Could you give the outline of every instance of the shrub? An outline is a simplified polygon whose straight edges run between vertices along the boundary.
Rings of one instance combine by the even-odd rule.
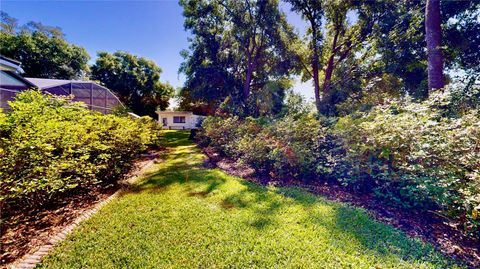
[[[249,118],[242,120],[234,117],[230,118],[208,117],[203,124],[203,130],[200,135],[202,143],[207,144],[214,147],[225,155],[239,159],[261,172],[268,172],[277,177],[285,177],[289,176],[310,178],[317,175],[326,175],[332,170],[332,164],[329,149],[332,144],[327,133],[327,128],[318,122],[312,114],[305,113],[301,115],[288,115],[283,118],[269,122]]]
[[[69,98],[44,95],[37,91],[27,91],[17,95],[15,101],[9,103],[12,109],[9,113],[0,113],[0,187],[1,195],[0,202],[8,204],[27,205],[41,204],[58,194],[79,187],[87,187],[97,183],[111,181],[124,173],[130,166],[133,158],[140,152],[146,149],[148,145],[156,143],[158,133],[153,121],[143,118],[136,120],[131,118],[111,115],[104,115],[87,110],[82,103],[71,102]]]
[[[480,205],[480,119],[478,111],[472,110],[458,118],[448,118],[442,116],[443,111],[438,108],[438,95],[423,103],[417,103],[393,101],[387,104],[376,107],[367,113],[359,113],[340,118],[334,130],[346,151],[343,168],[348,171],[347,176],[339,179],[349,185],[368,186],[378,195],[405,207],[419,209],[439,209],[449,216],[458,217],[470,220],[470,225],[475,225],[472,215],[474,207]]]
[[[224,119],[219,117],[208,117],[203,121],[202,125],[204,129],[202,133],[204,135],[199,136],[200,143],[206,145],[210,145],[218,150],[224,154],[229,155],[234,155],[235,153],[233,149],[230,149],[230,142],[238,139],[236,132],[239,122],[238,117],[233,117]]]
[[[282,155],[274,155],[275,164],[280,170],[279,174],[300,177],[304,179],[309,179],[320,176],[326,177],[333,171],[334,163],[330,153],[334,146],[332,137],[329,135],[327,125],[317,120],[313,114],[309,113],[295,116],[289,115],[276,121],[270,128],[273,136],[277,138],[277,143],[280,147]]]
[[[436,210],[442,214],[462,220],[466,229],[480,237],[478,229],[479,221],[475,210],[480,204],[480,122],[479,111],[474,109],[465,110],[451,118],[448,112],[454,100],[448,92],[434,94],[421,104],[405,100],[386,99],[364,112],[358,111],[337,119],[332,118],[319,120],[312,114],[307,111],[296,110],[292,113],[288,112],[281,118],[268,121],[246,118],[248,119],[208,117],[205,121],[200,135],[205,143],[215,147],[224,154],[247,163],[258,171],[269,173],[275,177],[283,178],[292,176],[302,179],[332,178],[356,191],[371,192],[385,200],[409,209]]]

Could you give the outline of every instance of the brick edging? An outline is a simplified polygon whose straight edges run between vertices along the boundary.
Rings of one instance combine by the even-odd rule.
[[[70,224],[64,228],[59,232],[50,237],[47,243],[42,246],[34,252],[29,254],[24,255],[22,258],[10,265],[10,269],[30,269],[35,267],[49,252],[52,248],[62,241],[82,222],[89,219],[104,206],[120,195],[126,188],[121,188],[113,194],[102,201],[96,204],[93,208],[86,211],[76,218],[73,223]],[[135,182],[145,171],[155,163],[155,159],[146,163],[138,173],[138,174],[133,176],[126,180],[126,182],[131,183]]]

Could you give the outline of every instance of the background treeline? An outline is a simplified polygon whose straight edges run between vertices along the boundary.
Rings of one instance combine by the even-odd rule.
[[[453,81],[470,88],[479,83],[480,41],[480,1],[431,0],[427,1],[357,1],[349,0],[333,1],[311,0],[238,0],[180,0],[184,9],[185,27],[191,34],[189,49],[182,52],[186,59],[181,68],[187,79],[185,85],[180,94],[182,108],[210,114],[217,112],[249,116],[275,115],[281,110],[286,92],[293,84],[295,77],[312,83],[317,111],[324,115],[335,116],[340,113],[338,106],[345,102],[359,102],[374,95],[410,96],[419,101],[426,99],[432,88],[440,88]],[[309,28],[302,34],[297,33],[287,21],[285,11],[297,13]],[[429,88],[427,69],[431,70],[432,75]],[[427,37],[426,28],[437,31]],[[448,72],[443,78],[444,66]]]
[[[158,142],[158,125],[149,117],[135,119],[125,116],[105,115],[88,110],[83,103],[72,102],[66,97],[57,97],[43,94],[37,91],[25,91],[17,95],[16,100],[9,103],[12,109],[9,113],[0,113],[0,208],[5,211],[9,208],[38,207],[68,191],[75,189],[90,188],[98,184],[113,183],[131,167],[133,159],[141,152]]]
[[[174,91],[173,87],[167,83],[160,82],[161,69],[153,61],[125,52],[120,51],[113,53],[99,52],[96,61],[92,66],[87,65],[91,57],[84,48],[69,43],[65,40],[65,36],[59,27],[46,26],[38,22],[30,22],[22,26],[18,25],[18,21],[2,11],[1,15],[0,54],[7,57],[20,61],[25,72],[23,76],[28,77],[58,79],[89,79],[98,81],[117,94],[121,101],[136,114],[155,116],[156,108],[165,109],[169,104],[169,99]]]

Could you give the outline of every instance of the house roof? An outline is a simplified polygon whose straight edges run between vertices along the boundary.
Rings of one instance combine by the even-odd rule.
[[[17,73],[17,72],[9,70],[2,70],[0,71],[6,74],[14,79],[19,81],[25,84],[26,87],[36,87],[36,85],[35,85],[28,80],[27,80]],[[5,86],[4,81],[0,81],[0,85]]]
[[[27,80],[38,87],[42,89],[65,84],[74,83],[94,83],[89,81],[73,80],[52,79],[36,78],[24,78]]]
[[[193,112],[189,111],[156,111],[157,114],[193,114]]]
[[[2,60],[10,62],[12,64],[14,64],[18,66],[22,63],[21,62],[10,58],[6,57],[2,55],[0,55],[0,59],[2,59]]]
[[[8,70],[17,72],[22,73],[23,71],[23,70],[20,66],[21,62],[15,60],[7,57],[3,56],[0,55],[0,62],[1,70]]]

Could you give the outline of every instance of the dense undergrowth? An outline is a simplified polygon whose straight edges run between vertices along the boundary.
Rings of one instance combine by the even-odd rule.
[[[129,117],[112,115],[105,115],[88,110],[80,103],[71,102],[69,98],[44,95],[37,91],[27,91],[17,95],[16,99],[9,103],[12,109],[8,113],[0,112],[0,202],[5,209],[10,207],[39,206],[60,194],[78,188],[90,187],[96,184],[110,182],[130,169],[133,159],[150,145],[155,144],[158,138],[158,131],[155,123],[149,118],[134,119]]]
[[[447,93],[436,93],[426,101],[419,103],[403,100],[386,100],[370,109],[360,110],[342,117],[318,119],[314,113],[304,110],[293,109],[280,118],[264,119],[229,117],[210,117],[205,120],[199,138],[201,143],[214,147],[222,153],[246,163],[253,167],[259,172],[267,173],[276,178],[294,177],[309,180],[335,180],[358,192],[371,192],[388,202],[412,210],[434,210],[449,218],[453,218],[464,224],[465,231],[476,238],[480,236],[477,212],[480,201],[480,121],[479,112],[476,108],[466,109],[460,114],[450,113],[455,102],[454,95]]]

